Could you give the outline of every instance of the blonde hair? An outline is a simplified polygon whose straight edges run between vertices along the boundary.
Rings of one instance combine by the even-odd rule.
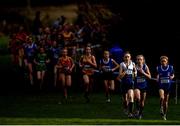
[[[164,59],[166,59],[168,62],[168,57],[166,56],[161,56],[160,59],[160,61]]]
[[[106,51],[105,49],[104,54],[106,53],[110,53],[107,49]]]

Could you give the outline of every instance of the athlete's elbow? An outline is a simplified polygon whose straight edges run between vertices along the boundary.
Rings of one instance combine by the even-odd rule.
[[[152,78],[150,74],[148,77],[148,79],[151,79]]]

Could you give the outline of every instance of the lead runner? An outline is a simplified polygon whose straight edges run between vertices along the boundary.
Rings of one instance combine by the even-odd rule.
[[[169,65],[168,61],[168,57],[166,56],[161,56],[160,59],[160,64],[161,65],[157,66],[157,80],[159,84],[159,88],[160,102],[160,113],[164,121],[165,120],[168,118],[166,116],[168,108],[169,93],[170,93],[172,83],[172,79],[173,79],[175,75],[174,74],[174,70],[172,65]]]

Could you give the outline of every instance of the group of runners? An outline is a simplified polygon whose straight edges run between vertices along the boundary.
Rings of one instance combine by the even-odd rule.
[[[95,55],[93,55],[92,50],[92,45],[88,44],[83,41],[89,37],[82,37],[85,33],[81,32],[88,26],[81,27],[77,27],[75,35],[71,30],[72,30],[69,24],[67,24],[57,29],[53,29],[52,31],[47,27],[43,29],[39,28],[38,34],[34,36],[28,34],[23,31],[23,27],[20,27],[18,32],[16,34],[12,34],[11,39],[9,46],[10,52],[12,53],[13,63],[21,67],[27,68],[28,72],[28,77],[30,85],[38,85],[39,89],[42,89],[45,80],[45,76],[49,69],[47,66],[50,64],[51,68],[49,68],[53,71],[54,83],[54,87],[61,85],[62,90],[64,98],[68,100],[68,91],[71,87],[72,83],[72,73],[76,73],[75,69],[77,65],[79,69],[82,76],[79,76],[83,83],[84,88],[84,97],[87,103],[90,102],[90,96],[89,98],[90,89],[92,85],[94,77],[94,73],[98,71],[101,75],[105,90],[106,98],[107,103],[111,102],[111,94],[115,89],[115,80],[118,80],[120,82],[123,99],[123,104],[124,110],[127,114],[129,118],[135,117],[142,118],[145,101],[146,97],[146,93],[148,89],[148,79],[152,79],[150,70],[148,66],[145,61],[145,57],[142,55],[137,55],[135,63],[132,61],[130,52],[125,52],[123,56],[123,60],[120,64],[114,59],[112,58],[110,53],[108,50],[104,50],[101,58],[97,60]],[[172,80],[174,77],[174,73],[173,66],[168,64],[168,56],[160,56],[160,64],[157,68],[157,73],[156,80],[159,87],[160,105],[160,112],[163,119],[166,120],[166,116],[168,107],[169,94],[171,90]],[[114,72],[119,73],[115,79],[114,77]],[[97,30],[93,33],[102,32]],[[136,107],[133,106],[135,102]]]
[[[92,54],[91,46],[86,46],[83,53],[78,62],[79,67],[81,71],[82,79],[84,87],[84,97],[87,103],[90,102],[89,91],[91,86],[93,82],[94,74],[97,70],[101,73],[105,89],[106,99],[107,103],[111,102],[111,94],[115,89],[115,84],[114,79],[119,80],[121,86],[123,101],[124,112],[131,118],[135,117],[141,119],[143,114],[143,110],[145,102],[146,97],[146,93],[148,89],[148,79],[151,79],[151,73],[143,55],[136,55],[136,62],[132,62],[130,52],[125,52],[123,57],[123,61],[119,64],[110,56],[110,52],[108,50],[104,50],[102,58],[97,63],[96,56]],[[69,48],[65,47],[60,50],[55,50],[56,42],[54,41],[52,45],[52,50],[54,59],[51,61],[46,51],[44,46],[38,46],[32,41],[32,37],[28,35],[27,39],[27,43],[23,45],[24,54],[22,63],[23,61],[24,66],[28,67],[29,79],[31,85],[34,85],[33,71],[36,71],[36,79],[40,89],[42,88],[44,82],[44,78],[47,71],[47,64],[53,63],[54,81],[55,86],[61,85],[63,93],[64,98],[68,100],[68,91],[72,84],[72,74],[76,65],[74,59],[70,56],[68,56],[68,49]],[[174,77],[174,73],[173,66],[168,64],[168,56],[160,56],[160,64],[157,68],[157,75],[156,80],[159,85],[160,107],[160,114],[165,121],[168,108],[168,104],[169,94],[171,90],[172,80]],[[115,71],[119,71],[116,78],[112,77]]]

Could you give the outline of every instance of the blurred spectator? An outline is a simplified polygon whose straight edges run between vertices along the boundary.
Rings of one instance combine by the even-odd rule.
[[[39,28],[42,27],[42,23],[40,19],[40,13],[41,15],[40,11],[37,11],[36,14],[35,19],[33,21],[32,31],[34,35],[37,35],[38,33]]]
[[[120,64],[122,61],[123,54],[123,50],[119,45],[119,43],[115,43],[112,47],[111,49],[110,47],[110,52],[113,58],[116,62]]]

